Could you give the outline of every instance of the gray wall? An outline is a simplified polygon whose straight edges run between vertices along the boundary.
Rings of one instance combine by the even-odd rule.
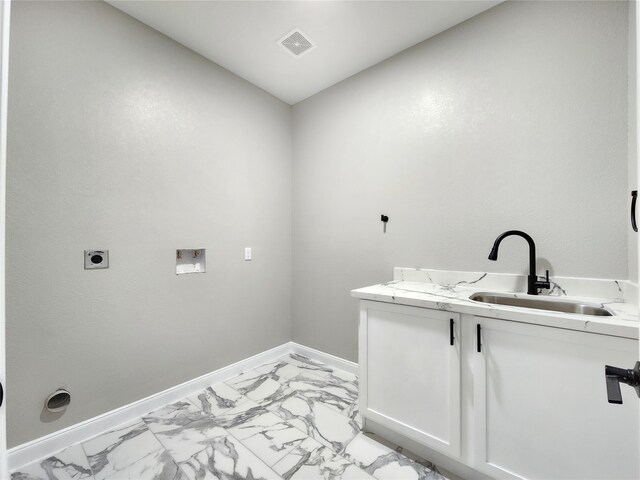
[[[498,6],[294,106],[293,340],[354,361],[357,357],[357,302],[348,295],[351,289],[391,279],[392,266],[522,273],[528,271],[526,243],[515,238],[504,243],[497,263],[486,259],[496,235],[511,228],[526,230],[537,241],[541,272],[546,265],[557,275],[627,279],[627,64],[628,6],[626,2],[509,2]],[[390,216],[387,232],[382,232],[381,212]]]
[[[291,107],[104,3],[14,2],[12,11],[7,196],[7,346],[9,445],[13,446],[131,402],[290,340],[291,198]],[[175,248],[207,247],[208,272],[200,275],[175,275]],[[41,414],[45,396],[61,385],[73,393],[73,404],[62,418]],[[107,270],[83,271],[83,249],[110,249],[112,266]],[[254,261],[243,262],[244,246],[253,246]]]

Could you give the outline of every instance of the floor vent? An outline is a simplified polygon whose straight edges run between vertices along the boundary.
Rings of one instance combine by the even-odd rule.
[[[302,34],[299,29],[294,29],[279,40],[279,44],[295,57],[298,58],[307,53],[316,46]]]

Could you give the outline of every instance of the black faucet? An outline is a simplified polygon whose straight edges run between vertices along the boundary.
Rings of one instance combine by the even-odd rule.
[[[539,287],[540,288],[550,289],[549,270],[546,271],[546,279],[539,279],[536,273],[536,258],[535,243],[532,238],[524,232],[516,230],[511,230],[505,232],[497,237],[492,248],[488,258],[489,260],[496,261],[498,257],[498,251],[501,241],[505,238],[512,235],[519,236],[525,239],[529,246],[529,258],[530,272],[528,276],[528,288],[527,293],[531,295],[537,295]]]

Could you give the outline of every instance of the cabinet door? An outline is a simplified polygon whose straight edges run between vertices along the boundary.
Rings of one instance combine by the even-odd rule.
[[[622,385],[624,405],[608,404],[604,372],[605,365],[634,365],[639,347],[636,340],[477,317],[476,324],[480,325],[481,353],[475,352],[474,371],[475,421],[478,426],[474,467],[496,478],[555,479],[639,479],[638,399],[634,390]]]
[[[362,301],[361,306],[359,353],[361,381],[360,404],[361,412],[365,417],[423,444],[453,456],[460,456],[460,362],[459,315],[441,311],[374,302]]]

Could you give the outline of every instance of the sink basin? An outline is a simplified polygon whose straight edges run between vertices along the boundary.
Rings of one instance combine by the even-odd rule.
[[[585,315],[600,316],[613,316],[613,313],[600,305],[591,303],[546,297],[525,296],[524,294],[515,298],[514,294],[507,294],[479,292],[470,296],[470,300],[485,303],[503,305],[533,309]]]

